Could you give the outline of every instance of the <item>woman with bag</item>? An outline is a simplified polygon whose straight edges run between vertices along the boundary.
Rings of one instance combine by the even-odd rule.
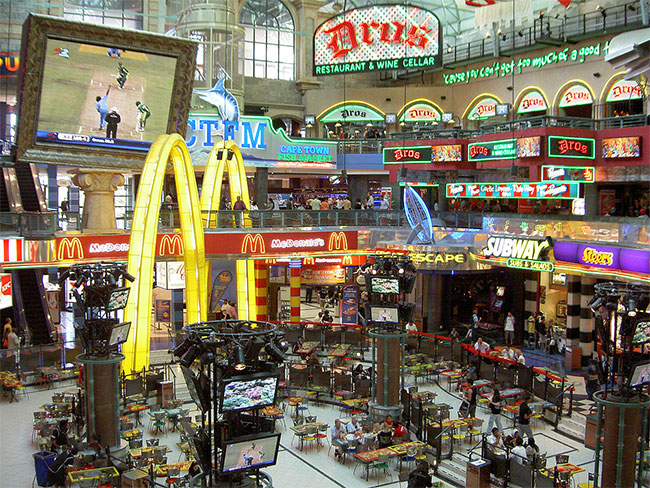
[[[490,432],[494,424],[498,427],[499,431],[503,432],[503,429],[500,418],[500,414],[502,409],[502,401],[498,387],[493,387],[493,394],[489,402],[490,415],[488,420],[487,431],[485,432]]]

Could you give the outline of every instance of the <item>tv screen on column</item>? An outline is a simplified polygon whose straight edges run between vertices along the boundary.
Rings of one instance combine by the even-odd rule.
[[[151,144],[159,135],[174,132],[184,135],[191,96],[196,47],[194,42],[173,37],[75,22],[30,14],[23,27],[23,35],[18,143],[17,159],[33,162],[55,163],[64,161],[68,164],[97,167],[132,166],[143,159]]]

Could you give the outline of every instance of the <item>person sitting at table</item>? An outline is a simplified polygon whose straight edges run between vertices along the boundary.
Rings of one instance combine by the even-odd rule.
[[[56,488],[61,488],[65,487],[66,481],[66,471],[65,467],[72,464],[77,451],[74,448],[70,450],[64,450],[57,456],[52,464],[48,466],[47,480],[48,486],[53,486]]]
[[[393,419],[391,415],[387,415],[384,422],[388,427],[392,429],[394,424],[394,423]]]
[[[340,419],[335,419],[334,425],[331,428],[331,441],[333,445],[337,446],[335,452],[335,458],[339,458],[347,448],[348,444],[345,440],[346,430],[345,426],[341,423]]]
[[[359,440],[360,447],[363,452],[371,450],[374,444],[375,440],[375,433],[372,431],[371,424],[365,424],[362,428],[362,434]]]
[[[396,445],[404,442],[408,442],[409,438],[409,434],[406,428],[400,423],[396,422],[394,427],[393,434],[393,441]]]
[[[540,454],[540,451],[534,439],[529,439],[526,448],[526,455],[529,461],[533,463],[535,463],[536,458],[538,458]]]
[[[504,448],[503,439],[503,435],[497,427],[493,427],[490,434],[486,438],[486,442],[491,446],[498,448]]]
[[[520,464],[523,465],[527,464],[527,456],[526,449],[523,444],[524,444],[524,440],[520,437],[515,440],[515,446],[510,452],[509,459],[514,460]]]
[[[480,336],[474,345],[474,347],[475,348],[478,354],[482,354],[486,353],[490,350],[490,346],[488,343],[484,342],[482,338]]]
[[[513,430],[512,434],[508,435],[503,439],[503,443],[504,447],[509,448],[511,449],[515,447],[517,438],[520,438],[520,434],[518,430]]]
[[[392,433],[391,429],[388,425],[384,423],[381,428],[379,433],[377,434],[377,438],[378,448],[383,448],[388,447],[392,445]]]
[[[347,423],[346,428],[347,433],[351,434],[355,434],[359,432],[361,432],[362,428],[357,416],[355,415],[356,416],[352,416],[351,421]]]
[[[364,373],[364,368],[362,363],[359,363],[352,371],[353,375],[357,376],[358,375],[363,375]]]
[[[525,366],[526,363],[525,358],[525,357],[521,351],[520,350],[516,359],[517,363]]]
[[[293,353],[297,353],[297,351],[303,347],[303,340],[301,336],[298,336],[298,337],[295,343],[293,344],[292,349]]]
[[[516,360],[516,355],[515,351],[508,346],[507,345],[501,350],[500,357],[502,358],[514,361]]]
[[[62,419],[52,433],[51,437],[52,447],[53,450],[58,450],[64,446],[66,446],[69,444],[68,435],[68,419]]]
[[[431,475],[429,473],[429,465],[425,462],[418,463],[418,467],[410,473],[409,472],[408,485],[409,488],[429,488],[433,486],[432,481]]]
[[[307,363],[311,365],[319,365],[320,363],[316,351],[313,351],[307,360]]]

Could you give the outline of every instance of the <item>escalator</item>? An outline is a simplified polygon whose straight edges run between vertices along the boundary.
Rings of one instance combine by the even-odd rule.
[[[18,184],[23,210],[27,212],[46,212],[46,206],[35,165],[28,163],[16,163],[14,166],[16,178]]]
[[[36,269],[20,269],[12,271],[12,283],[15,309],[18,313],[18,324],[21,331],[29,330],[32,345],[48,344],[52,342],[52,334],[53,326],[46,299],[46,293],[43,284],[43,271]]]

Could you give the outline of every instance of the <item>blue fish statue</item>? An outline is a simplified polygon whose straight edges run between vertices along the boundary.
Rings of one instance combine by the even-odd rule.
[[[208,90],[193,90],[203,100],[216,107],[222,120],[235,121],[239,121],[240,111],[239,106],[236,98],[224,87],[225,78],[220,78],[216,83],[214,87]]]
[[[412,229],[412,231],[407,241],[410,245],[417,238],[423,244],[434,244],[433,233],[433,227],[430,213],[425,203],[420,196],[411,186],[406,185],[404,191],[404,202],[406,217]]]

